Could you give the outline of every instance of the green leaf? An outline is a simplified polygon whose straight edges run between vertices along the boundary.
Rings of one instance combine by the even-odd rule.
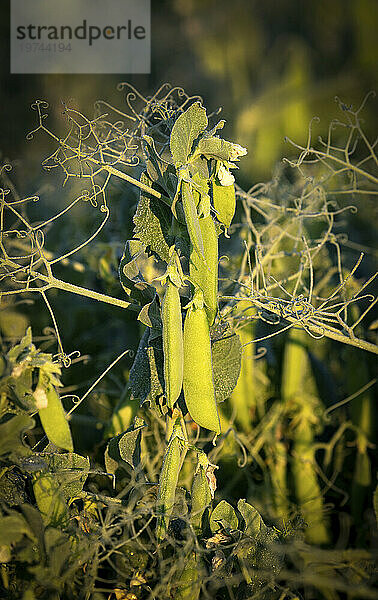
[[[150,179],[161,187],[169,194],[168,188],[167,190],[165,173],[169,166],[166,162],[162,161],[156,151],[153,138],[145,134],[142,139],[148,157],[146,161],[147,173]]]
[[[238,519],[235,511],[233,507],[226,501],[222,499],[217,505],[212,512],[210,518],[210,527],[213,534],[220,529],[229,529],[234,530],[238,528]]]
[[[37,504],[45,524],[52,525],[63,525],[67,523],[69,517],[68,512],[68,508],[61,493],[60,492],[59,485],[54,474],[48,473],[40,473],[34,476],[33,489]]]
[[[175,166],[185,165],[192,150],[193,143],[197,138],[206,128],[208,124],[208,120],[206,114],[206,110],[201,106],[200,102],[195,102],[183,113],[178,117],[173,126],[170,138],[170,148]]]
[[[28,430],[32,429],[35,423],[33,419],[27,415],[23,414],[17,415],[9,418],[9,414],[4,416],[0,424],[0,456],[5,454],[12,453],[18,455],[31,455],[31,450],[23,443],[23,434]]]
[[[119,266],[119,276],[121,285],[129,298],[133,299],[142,304],[150,303],[156,295],[156,291],[155,287],[146,282],[138,266],[138,260],[144,251],[144,247],[141,241],[137,240],[129,240],[126,243],[122,257]]]
[[[53,474],[61,495],[66,501],[79,495],[82,490],[89,473],[90,465],[89,459],[78,454],[74,453],[49,453],[39,453],[38,456],[41,457],[46,465],[45,472]]]
[[[240,372],[241,366],[242,347],[238,334],[232,334],[212,342],[212,356],[214,384],[217,402],[221,402],[230,396],[236,386]]]
[[[161,318],[159,297],[156,293],[154,299],[150,303],[145,305],[139,313],[138,316],[138,320],[147,327],[151,328],[150,337],[151,340],[162,335],[162,322]]]
[[[245,523],[245,528],[244,533],[249,536],[254,537],[266,532],[268,528],[265,524],[261,516],[255,508],[251,505],[247,503],[245,499],[239,499],[237,507],[243,518]]]
[[[130,371],[129,384],[132,393],[131,397],[140,400],[141,405],[146,401],[150,402],[152,406],[164,395],[163,357],[162,338],[151,339],[151,331],[148,327],[144,333],[140,342],[135,359]]]
[[[17,362],[21,361],[23,357],[27,355],[31,349],[32,343],[32,332],[31,327],[28,327],[26,331],[25,335],[22,339],[19,344],[15,345],[8,353],[8,357],[11,362]]]
[[[169,261],[169,249],[174,241],[171,230],[172,214],[170,208],[161,201],[141,190],[136,212],[133,219],[134,225],[134,237],[141,241],[148,254],[153,254],[158,258],[167,262]],[[140,181],[148,186],[153,187],[153,183],[146,173],[142,173]]]
[[[112,415],[107,424],[104,434],[104,439],[114,437],[125,431],[129,427],[139,408],[139,402],[134,399],[131,399],[131,391],[129,387],[127,387],[114,410]]]
[[[47,436],[52,443],[61,448],[71,451],[73,450],[73,443],[70,428],[59,396],[54,386],[49,384],[45,390],[48,401],[47,407],[39,409],[39,414],[43,428]]]
[[[27,483],[24,472],[21,474],[19,469],[14,469],[13,465],[9,468],[3,468],[2,475],[0,478],[0,503],[6,502],[8,506],[15,506],[21,504],[27,500],[27,492],[26,487]]]
[[[235,185],[223,186],[214,181],[212,187],[213,205],[217,213],[217,219],[224,224],[227,229],[230,226],[235,213],[236,206]]]
[[[0,546],[6,545],[7,546],[14,544],[20,541],[25,534],[34,541],[34,537],[25,519],[22,515],[12,511],[9,515],[0,517]]]
[[[46,465],[46,469],[34,475],[33,480],[33,489],[37,504],[45,523],[51,525],[62,525],[68,522],[69,517],[67,504],[68,500],[79,495],[87,478],[90,466],[89,459],[76,454],[40,453]]]
[[[122,460],[135,469],[140,466],[141,446],[141,442],[142,430],[146,425],[142,419],[135,417],[134,422],[127,430],[127,431],[111,439],[108,444],[105,454],[105,463],[107,471],[114,474],[116,470],[119,466],[122,466]]]
[[[218,137],[208,137],[204,136],[204,137],[200,139],[196,148],[196,152],[205,156],[209,159],[211,158],[222,161],[229,161],[232,153],[233,144],[230,142]]]
[[[66,566],[69,564],[72,552],[72,541],[67,534],[63,533],[60,529],[56,529],[52,527],[46,528],[45,537],[46,551],[49,558],[49,571],[52,575],[54,579],[60,579],[60,584],[63,588],[62,584],[69,571]]]

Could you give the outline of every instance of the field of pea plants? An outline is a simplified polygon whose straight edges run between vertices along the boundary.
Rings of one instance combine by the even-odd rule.
[[[0,167],[0,597],[9,600],[377,600],[377,510],[374,395],[376,391],[377,313],[372,223],[378,191],[377,144],[364,129],[364,111],[377,103],[371,92],[354,107],[338,99],[325,137],[317,134],[318,120],[310,120],[305,144],[288,137],[285,157],[275,166],[270,180],[241,187],[237,169],[247,160],[253,162],[253,149],[223,134],[225,123],[217,106],[207,106],[201,97],[165,83],[148,97],[128,83],[119,84],[119,104],[99,100],[90,114],[64,103],[56,131],[51,106],[41,99],[31,104],[36,124],[27,134],[28,144],[44,149],[39,176],[20,183],[19,165],[2,159]],[[367,231],[363,241],[349,232]]]

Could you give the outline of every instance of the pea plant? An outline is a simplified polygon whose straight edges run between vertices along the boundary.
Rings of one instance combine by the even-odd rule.
[[[296,599],[302,590],[318,590],[318,597],[335,598],[329,578],[341,593],[351,586],[353,567],[347,564],[338,580],[328,563],[335,559],[319,547],[330,543],[328,518],[319,479],[320,472],[333,492],[336,487],[326,474],[337,444],[349,432],[354,432],[361,462],[369,472],[367,449],[372,438],[361,415],[335,428],[331,442],[324,442],[324,467],[318,465],[316,432],[326,424],[326,411],[317,392],[307,341],[317,339],[324,349],[331,340],[376,355],[378,347],[360,326],[376,302],[367,290],[374,276],[361,283],[354,277],[363,260],[363,253],[346,270],[339,247],[348,241],[333,231],[339,220],[355,206],[340,206],[334,199],[345,192],[376,194],[375,151],[362,132],[358,111],[341,107],[347,116],[348,139],[342,149],[332,144],[333,123],[320,151],[311,145],[312,125],[305,148],[292,143],[301,154],[287,163],[295,174],[289,184],[282,166],[272,182],[243,191],[235,182],[234,171],[248,150],[221,137],[226,122],[207,112],[200,97],[189,97],[182,89],[163,86],[148,99],[125,83],[119,88],[126,91],[125,111],[99,100],[92,119],[65,105],[66,133],[57,135],[46,126],[48,104],[36,101],[37,126],[27,137],[45,133],[56,149],[42,162],[45,171],[60,170],[79,195],[45,219],[30,219],[28,209],[40,196],[20,197],[9,177],[10,164],[0,169],[2,303],[8,311],[39,294],[48,309],[58,350],[55,356],[38,348],[30,327],[20,342],[3,349],[0,388],[1,517],[0,552],[4,597],[31,600],[38,598],[128,599],[149,598],[249,598]],[[65,353],[65,338],[54,312],[52,289],[68,292],[135,313],[142,334],[128,377],[111,415],[101,422],[103,463],[92,466],[88,458],[74,451],[73,425],[84,417],[76,412],[128,353],[127,349],[102,372],[84,395],[60,394],[62,371],[81,358],[77,349]],[[79,275],[111,219],[113,182],[138,191],[131,238],[126,241],[117,268],[123,298],[64,280],[61,267],[70,264]],[[53,228],[78,215],[84,203],[94,215],[94,225],[85,238],[55,252],[47,246]],[[219,495],[219,481],[230,468],[223,456],[239,460],[229,481],[243,476],[243,468],[257,467],[260,489],[250,477],[234,506]],[[261,359],[272,351],[272,341],[288,332],[283,350],[279,401],[269,402],[269,378]],[[366,579],[360,575],[354,589],[354,597],[375,597]],[[368,573],[373,555],[357,549],[350,562],[365,561]],[[353,154],[361,141],[369,153],[354,163]],[[114,286],[108,263],[104,262],[102,274]],[[289,568],[300,563],[300,577]],[[16,497],[10,498],[11,487],[18,487]],[[311,579],[313,560],[319,565]],[[92,477],[106,483],[92,485]],[[300,510],[294,511],[293,493]]]

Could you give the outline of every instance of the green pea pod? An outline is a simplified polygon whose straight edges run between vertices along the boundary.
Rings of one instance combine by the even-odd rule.
[[[168,407],[172,409],[181,392],[183,377],[183,338],[181,308],[179,290],[173,282],[168,278],[162,305],[163,341],[164,367],[165,393]]]
[[[184,324],[184,364],[183,385],[185,400],[190,415],[196,424],[220,434],[220,423],[216,401],[213,378],[210,334],[208,321],[204,305],[197,305],[193,302],[187,312]]]
[[[58,393],[52,384],[43,385],[42,379],[40,375],[40,382],[37,389],[43,389],[47,398],[47,406],[43,408],[39,408],[39,414],[43,428],[49,440],[58,447],[73,452],[73,443],[70,428]]]
[[[228,228],[232,221],[236,207],[236,202],[235,189],[234,185],[224,186],[213,180],[212,184],[213,206],[217,213],[217,219]]]
[[[167,533],[170,518],[173,509],[178,478],[181,465],[181,440],[173,433],[166,451],[159,480],[159,487],[157,499],[157,512],[158,518],[157,523],[156,536],[159,541],[165,538]]]
[[[198,534],[202,532],[202,522],[204,513],[209,506],[212,500],[212,494],[207,476],[206,475],[206,469],[209,462],[206,455],[200,454],[198,458],[198,464],[193,479],[191,491],[191,521],[194,531]]]
[[[184,210],[186,224],[191,243],[198,255],[204,260],[204,247],[200,225],[195,202],[193,196],[189,183],[182,181],[182,185],[181,189],[182,195],[182,202]]]
[[[217,311],[218,271],[218,238],[214,222],[211,216],[198,219],[203,241],[205,263],[193,248],[190,255],[190,267],[189,275],[191,280],[203,291],[205,307],[210,327],[214,322]]]

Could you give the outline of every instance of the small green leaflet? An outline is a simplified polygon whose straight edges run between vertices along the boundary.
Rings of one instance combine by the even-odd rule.
[[[134,237],[141,241],[147,253],[151,253],[168,263],[169,258],[169,247],[173,244],[174,239],[171,233],[171,227],[172,213],[169,207],[161,201],[151,196],[145,192],[141,191],[137,209],[133,219],[134,225]],[[140,181],[148,186],[153,187],[153,183],[146,173],[142,173]]]
[[[142,243],[138,240],[130,240],[126,242],[122,258],[119,265],[119,276],[121,284],[128,297],[134,299],[142,305],[152,301],[156,293],[156,289],[145,281],[139,269],[138,260],[143,253],[144,247]]]
[[[46,453],[36,455],[45,462],[46,466],[44,470],[53,475],[55,480],[58,485],[63,498],[67,501],[71,498],[78,496],[81,492],[88,475],[90,468],[90,462],[88,458],[75,453]]]
[[[116,469],[125,462],[135,470],[140,465],[141,449],[141,440],[142,430],[146,425],[144,421],[138,417],[135,417],[133,423],[126,431],[111,439],[109,442],[105,452],[105,464],[106,468],[109,473],[115,473]]]
[[[234,530],[238,528],[238,519],[235,511],[233,507],[226,501],[222,499],[217,505],[212,512],[210,518],[210,527],[213,534],[220,529],[227,529]]]
[[[182,114],[178,117],[173,126],[170,138],[170,148],[175,166],[178,167],[186,164],[189,156],[192,151],[192,147],[194,142],[197,138],[206,128],[208,124],[208,120],[206,114],[206,110],[201,106],[200,102],[195,102]]]
[[[206,158],[211,158],[222,161],[229,161],[231,156],[233,145],[232,143],[228,141],[218,137],[204,137],[198,142],[196,149],[195,154],[200,154],[206,156]]]
[[[263,532],[264,534],[267,530],[267,527],[258,511],[244,499],[239,499],[237,507],[243,518],[245,523],[245,528],[244,533],[249,536],[254,537],[254,538]]]
[[[23,434],[34,427],[35,421],[29,416],[25,414],[21,414],[13,416],[7,413],[2,419],[0,423],[0,456],[11,453],[18,455],[27,456],[31,454],[31,450],[23,443]]]
[[[230,396],[237,383],[240,372],[242,349],[240,339],[237,334],[233,334],[212,342],[212,356],[214,384],[217,402],[221,402]]]

